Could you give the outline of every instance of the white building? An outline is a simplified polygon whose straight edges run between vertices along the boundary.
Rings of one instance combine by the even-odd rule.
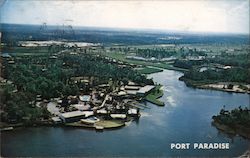
[[[137,91],[137,94],[140,95],[144,96],[145,95],[155,88],[155,86],[151,85],[147,85],[141,88]]]
[[[73,111],[71,112],[61,113],[59,116],[62,120],[64,123],[73,122],[79,121],[80,119],[88,117],[93,115],[93,111]]]

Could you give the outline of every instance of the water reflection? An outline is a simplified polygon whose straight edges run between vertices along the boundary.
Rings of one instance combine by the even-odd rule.
[[[173,97],[174,96],[167,96],[166,99],[167,105],[169,105],[175,107],[176,105],[176,103]]]

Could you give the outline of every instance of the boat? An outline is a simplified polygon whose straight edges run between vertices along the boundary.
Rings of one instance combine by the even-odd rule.
[[[131,121],[125,122],[125,125],[128,126],[130,125],[132,121],[130,120]]]
[[[101,120],[96,117],[89,117],[91,118],[81,119],[80,121],[85,124],[94,124],[99,121]]]
[[[102,126],[95,126],[95,129],[98,130],[103,130],[105,128]]]

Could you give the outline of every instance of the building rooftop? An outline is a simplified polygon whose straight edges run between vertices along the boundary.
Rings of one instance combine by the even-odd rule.
[[[84,96],[79,96],[80,100],[85,102],[89,102],[91,98],[91,96],[89,95],[82,95]]]
[[[71,105],[71,106],[79,110],[86,110],[90,109],[90,105],[76,104],[75,104]]]
[[[153,89],[155,86],[151,85],[147,85],[139,89],[137,93],[146,93]]]
[[[111,114],[109,115],[113,118],[118,118],[122,119],[126,118],[126,114]]]
[[[61,122],[62,120],[58,117],[52,117],[51,120],[52,118],[53,122]]]
[[[138,91],[136,90],[126,90],[126,93],[130,95],[136,95]]]
[[[7,53],[3,53],[1,56],[5,58],[11,58],[11,56]]]
[[[130,86],[126,85],[125,88],[127,90],[138,90],[142,87],[138,86]]]
[[[108,113],[107,110],[103,109],[99,109],[101,110],[97,110],[97,113],[102,114],[107,114]]]
[[[68,118],[80,116],[85,116],[85,113],[81,111],[73,111],[71,112],[61,113],[61,116],[65,118]]]
[[[137,83],[130,81],[128,83],[129,86],[134,86],[139,85]]]
[[[137,114],[137,110],[135,109],[130,109],[128,110],[128,114],[134,115],[132,114]]]
[[[127,93],[123,91],[119,91],[117,95],[120,96],[128,94]]]

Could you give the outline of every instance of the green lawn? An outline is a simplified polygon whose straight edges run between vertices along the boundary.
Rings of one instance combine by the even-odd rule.
[[[80,122],[82,121],[70,123],[66,123],[65,126],[77,127],[81,127],[94,128],[97,126],[100,126],[106,128],[104,129],[112,128],[116,128],[124,126],[126,124],[122,121],[118,120],[101,120],[98,122],[94,124],[96,125],[89,125],[82,123]]]
[[[170,70],[174,70],[183,72],[188,71],[187,69],[177,68],[179,67],[174,67],[172,64],[168,63],[153,63],[149,66],[153,66],[156,67]]]
[[[143,74],[150,74],[160,72],[164,71],[163,70],[155,68],[154,68],[144,67],[146,68],[138,69],[137,71]]]
[[[162,62],[156,62],[142,61],[136,60],[126,59],[126,55],[121,53],[115,52],[117,53],[111,52],[113,53],[106,53],[105,55],[111,58],[125,62],[129,63],[130,64],[141,65],[146,66],[150,66],[166,69],[174,70],[179,71],[183,71],[181,72],[187,71],[187,69],[183,69],[179,68],[173,66],[172,63]],[[144,71],[148,71],[150,70],[146,70]]]
[[[157,85],[153,91],[151,93],[147,95],[145,99],[150,102],[157,105],[162,106],[164,106],[164,102],[160,101],[159,98],[163,96],[163,93],[164,95],[162,88],[161,90],[161,85]]]

